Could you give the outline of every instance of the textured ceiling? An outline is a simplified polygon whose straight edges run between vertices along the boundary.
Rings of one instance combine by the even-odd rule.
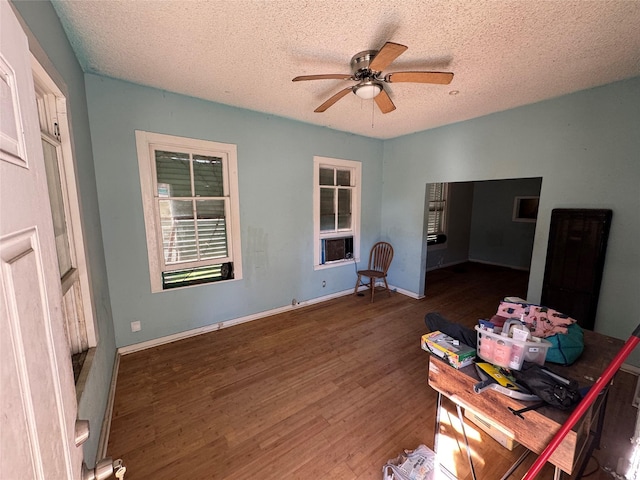
[[[635,76],[640,75],[640,0],[555,1],[401,0],[397,2],[325,0],[184,0],[52,1],[85,71],[174,92],[376,138],[390,138],[492,113]],[[383,116],[371,100],[362,100],[351,93],[322,114],[313,110],[336,92],[354,83],[332,79],[292,83],[294,76],[327,73],[350,73],[349,61],[359,51],[380,48],[387,40],[406,45],[410,48],[384,71],[423,70],[451,71],[456,75],[450,85],[386,84],[386,88],[397,109]]]

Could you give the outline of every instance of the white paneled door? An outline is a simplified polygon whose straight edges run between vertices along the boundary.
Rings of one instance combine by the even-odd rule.
[[[63,322],[61,289],[41,139],[27,38],[7,0],[0,0],[0,275],[0,477],[7,480],[42,479],[78,480],[81,476],[82,448],[75,445],[75,431],[77,408],[73,374]]]

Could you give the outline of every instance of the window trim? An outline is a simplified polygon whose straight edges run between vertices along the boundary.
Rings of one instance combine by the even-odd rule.
[[[313,198],[314,250],[313,265],[315,270],[337,267],[359,261],[360,253],[360,234],[362,175],[362,163],[358,161],[339,159],[327,157],[314,156],[313,187]],[[348,230],[341,229],[324,235],[320,231],[320,168],[325,166],[332,168],[351,169],[352,196],[351,200],[352,218],[352,227]],[[342,238],[344,237],[353,237],[353,258],[333,261],[322,264],[320,243],[322,239]]]
[[[227,176],[229,200],[229,225],[230,241],[228,242],[229,258],[233,263],[234,278],[225,281],[242,279],[242,268],[239,205],[237,150],[237,145],[135,130],[145,228],[151,289],[152,293],[171,291],[211,284],[211,282],[196,284],[164,289],[162,283],[162,272],[167,271],[174,271],[178,267],[174,264],[163,269],[164,260],[159,218],[157,218],[155,205],[157,194],[154,187],[155,164],[153,151],[158,150],[170,150],[175,149],[193,154],[200,154],[214,156],[225,156],[227,165]],[[215,259],[208,263],[215,264],[221,263],[219,259]]]

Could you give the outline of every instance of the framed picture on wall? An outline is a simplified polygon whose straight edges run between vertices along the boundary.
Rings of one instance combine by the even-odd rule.
[[[514,200],[513,217],[513,221],[518,222],[536,222],[537,218],[539,202],[539,196],[516,196]]]

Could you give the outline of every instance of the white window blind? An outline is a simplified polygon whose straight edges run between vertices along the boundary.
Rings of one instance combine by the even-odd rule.
[[[201,266],[201,263],[213,259],[228,260],[226,210],[229,198],[225,191],[224,175],[226,158],[156,150],[155,154],[157,187],[156,210],[161,222],[164,265]]]
[[[443,243],[446,239],[446,220],[447,204],[448,184],[444,183],[433,183],[429,185],[428,213],[427,218],[427,244]]]

